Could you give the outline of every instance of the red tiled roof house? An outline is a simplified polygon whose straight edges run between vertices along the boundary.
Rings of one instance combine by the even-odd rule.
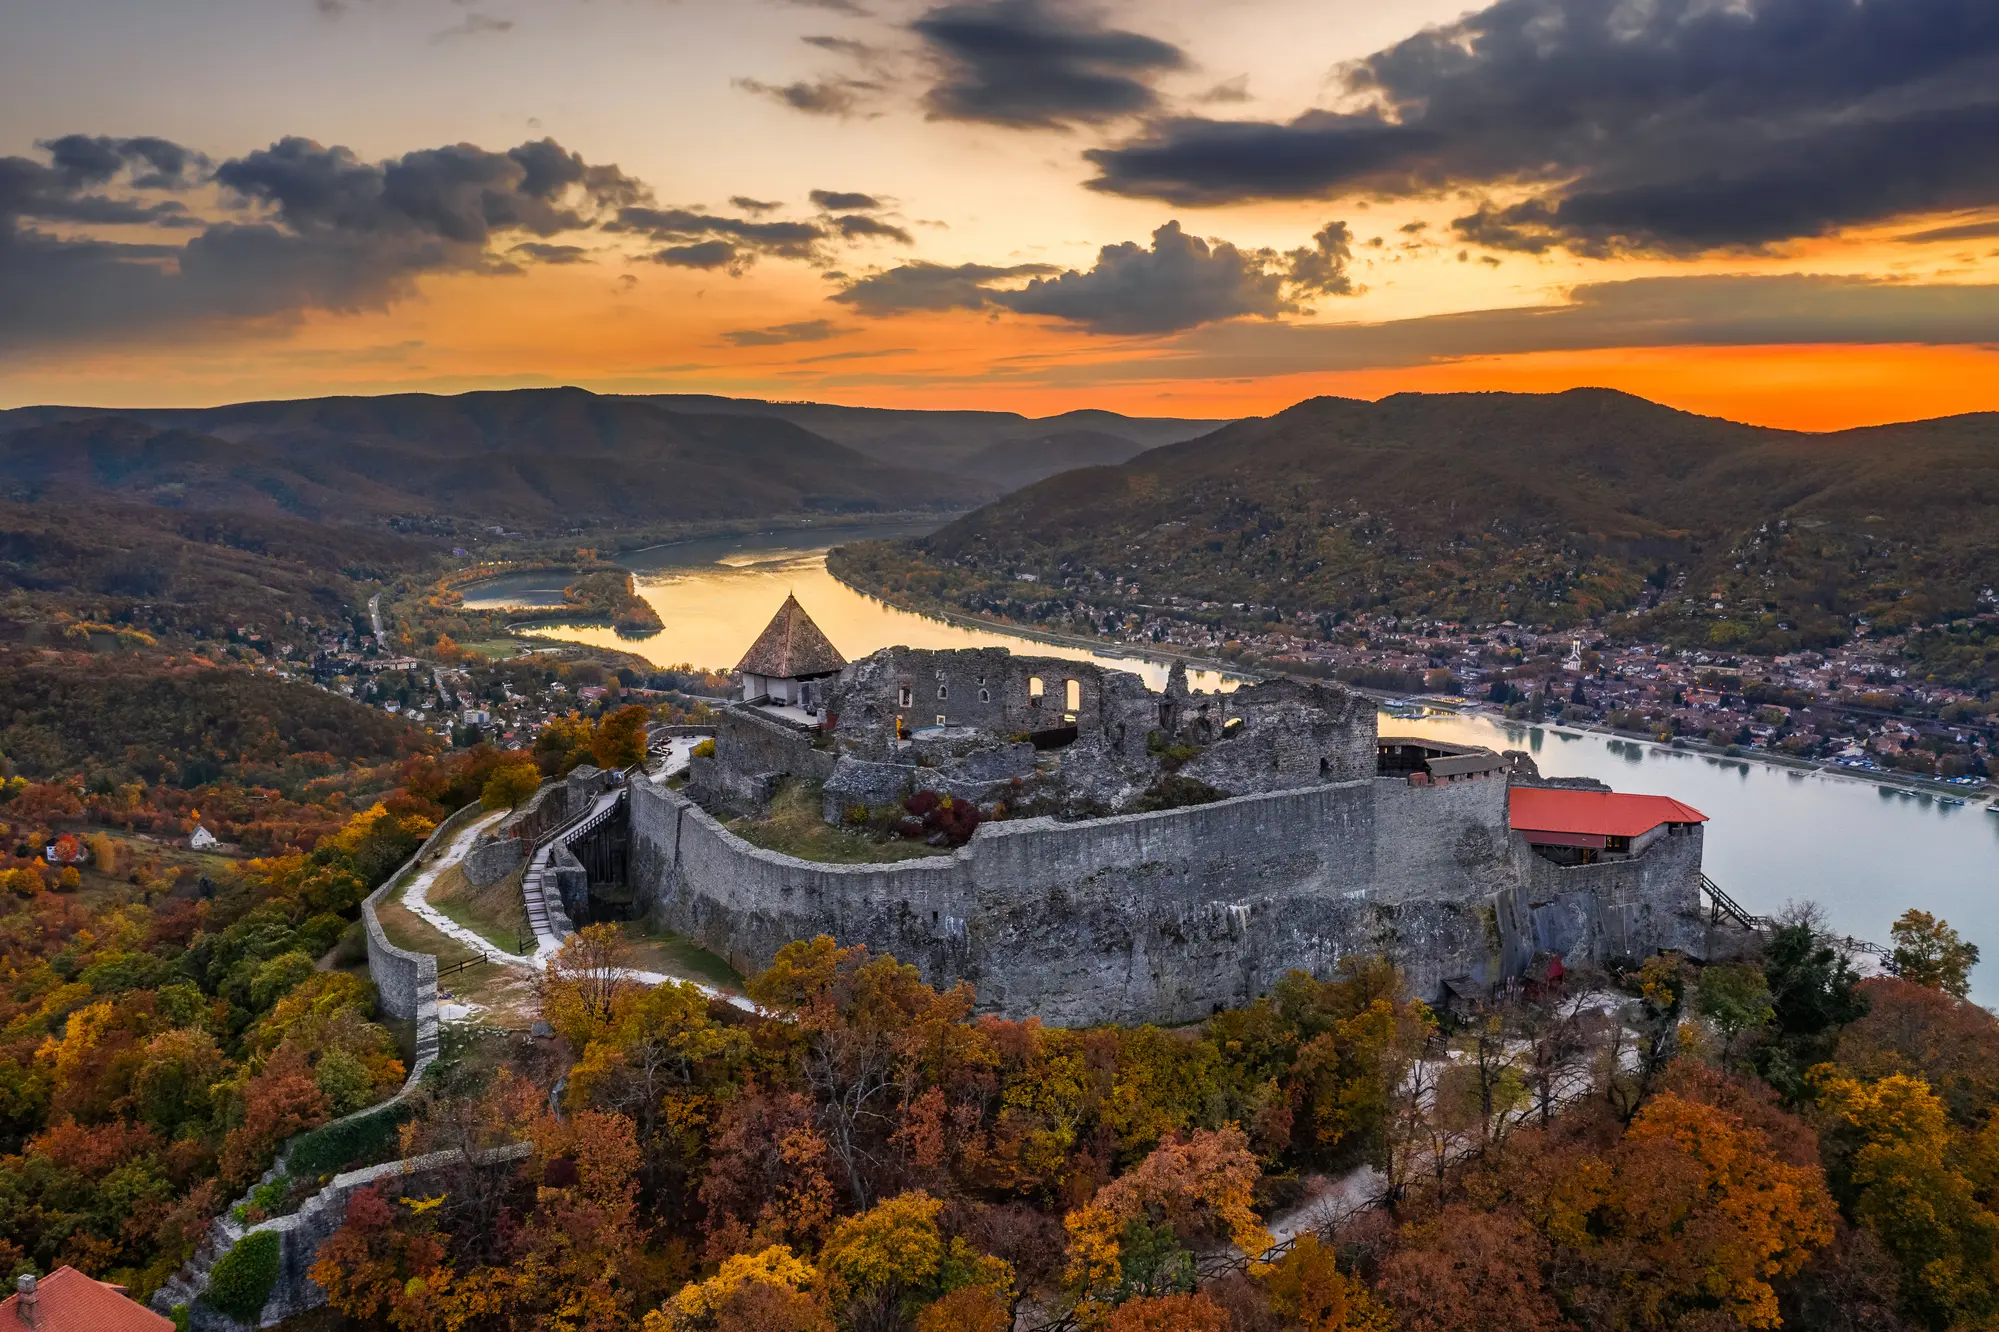
[[[0,1303],[0,1332],[172,1332],[175,1323],[126,1297],[121,1287],[99,1282],[66,1265],[42,1278],[27,1276],[19,1277],[17,1292]]]

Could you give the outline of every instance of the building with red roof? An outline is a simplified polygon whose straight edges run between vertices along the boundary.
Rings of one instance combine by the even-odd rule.
[[[42,1278],[27,1275],[18,1279],[17,1292],[0,1303],[0,1332],[173,1332],[175,1323],[128,1298],[121,1287],[95,1280],[66,1265]]]
[[[1543,857],[1569,866],[1637,856],[1662,838],[1686,832],[1708,820],[1703,812],[1670,797],[1575,788],[1515,786],[1509,792],[1509,826]]]

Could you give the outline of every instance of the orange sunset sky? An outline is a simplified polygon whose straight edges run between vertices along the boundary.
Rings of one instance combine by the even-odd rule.
[[[1268,413],[1310,395],[1610,385],[1691,410],[1810,430],[1999,408],[1999,82],[1999,24],[1988,0],[1503,0],[1490,6],[1345,0],[964,0],[64,0],[0,0],[0,404],[183,405],[272,397],[572,384],[613,392],[698,392],[856,404],[1221,417]]]

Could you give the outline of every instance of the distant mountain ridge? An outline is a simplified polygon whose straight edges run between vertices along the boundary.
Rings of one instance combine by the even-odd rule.
[[[1118,466],[1072,471],[1035,483],[902,548],[909,570],[956,603],[1036,620],[1067,613],[1049,606],[1065,596],[1099,606],[1205,602],[1214,616],[1248,625],[1301,614],[1337,619],[1369,609],[1468,621],[1624,625],[1687,642],[1775,650],[1991,611],[1999,576],[1999,414],[1982,414],[1823,434],[1768,429],[1691,414],[1605,389],[1555,394],[1401,394],[1373,402],[1325,397],[1148,452]]]
[[[249,507],[325,521],[364,521],[391,515],[438,515],[546,528],[578,522],[621,524],[968,507],[1071,466],[1125,460],[1145,449],[1207,431],[1211,421],[1144,420],[1088,411],[1039,421],[1003,412],[929,412],[761,402],[686,395],[618,396],[565,387],[439,395],[409,394],[245,403],[209,408],[105,409],[51,406],[0,411],[0,481],[9,497],[30,500],[63,490],[183,507]]]

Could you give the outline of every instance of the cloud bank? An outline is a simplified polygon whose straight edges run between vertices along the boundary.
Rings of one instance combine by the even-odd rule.
[[[1128,142],[1089,151],[1098,190],[1192,206],[1357,194],[1412,198],[1465,188],[1494,195],[1456,223],[1461,238],[1494,248],[1532,252],[1560,246],[1595,256],[1637,251],[1678,254],[1757,247],[1904,214],[1999,204],[1999,7],[1986,0],[1653,0],[1503,0],[1451,24],[1426,31],[1346,67],[1341,109],[1313,110],[1287,122],[1161,117]]]

